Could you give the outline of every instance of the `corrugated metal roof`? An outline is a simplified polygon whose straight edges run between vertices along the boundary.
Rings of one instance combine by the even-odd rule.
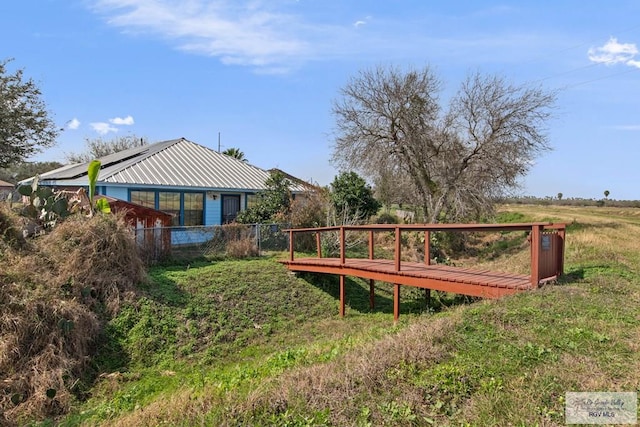
[[[269,172],[245,162],[223,154],[182,138],[134,148],[100,158],[102,165],[98,181],[103,184],[147,185],[160,186],[194,187],[198,188],[259,191],[265,189],[265,182],[270,176]],[[55,181],[55,185],[64,185],[64,182],[85,183],[79,185],[87,185],[87,163],[69,165],[41,175],[41,181]],[[292,191],[304,191],[304,187],[298,183],[292,183]]]

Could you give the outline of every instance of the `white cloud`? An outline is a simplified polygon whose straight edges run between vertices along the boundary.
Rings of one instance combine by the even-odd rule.
[[[640,68],[640,61],[634,60],[628,60],[626,64],[630,66],[637,67],[635,68]]]
[[[632,43],[619,43],[615,37],[611,37],[602,47],[593,47],[588,50],[588,56],[590,61],[603,64],[610,65],[622,63],[632,66],[640,67],[640,63],[633,59],[638,53],[638,49],[636,45]]]
[[[375,19],[375,28],[365,32],[360,30],[371,25],[371,15],[347,22],[338,14],[315,14],[301,3],[285,0],[86,0],[94,12],[102,16],[108,24],[121,29],[124,33],[150,35],[188,53],[216,57],[224,65],[247,66],[262,74],[285,74],[311,61],[361,58],[410,59],[414,61],[424,58],[430,61],[439,56],[448,59],[454,57],[466,64],[478,60],[494,59],[497,52],[501,52],[503,59],[515,62],[523,56],[530,57],[532,49],[546,49],[549,42],[556,39],[555,35],[540,36],[522,32],[504,34],[456,32],[453,37],[436,36],[439,28],[449,28],[454,25],[464,27],[464,19],[474,23],[479,18],[472,14],[462,18],[455,16],[442,18],[438,15],[411,14],[410,18],[389,15]],[[425,26],[434,19],[437,24],[433,31],[425,31]],[[511,9],[507,9],[492,13],[509,13]]]
[[[95,0],[96,10],[107,15],[109,23],[127,30],[156,34],[176,41],[180,49],[201,54],[219,57],[223,63],[264,67],[276,66],[304,54],[307,50],[306,42],[294,35],[301,24],[291,15],[270,10],[271,2],[249,1],[216,1],[194,0],[187,2],[180,0]]]
[[[352,24],[356,28],[358,28],[365,25],[371,20],[371,16],[366,16],[365,18],[361,20],[358,20]]]
[[[132,116],[130,115],[124,118],[117,117],[112,119],[109,119],[109,122],[115,125],[132,125],[134,124],[134,120]]]
[[[81,123],[77,118],[73,118],[72,120],[68,121],[66,125],[67,129],[74,130],[78,129]]]
[[[108,123],[102,122],[93,122],[95,123],[90,123],[90,125],[97,133],[101,135],[105,135],[109,133],[110,132],[117,132],[118,130],[117,128],[112,126]]]

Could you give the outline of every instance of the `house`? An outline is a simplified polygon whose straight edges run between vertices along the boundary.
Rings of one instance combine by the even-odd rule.
[[[172,226],[183,226],[216,225],[233,222],[239,212],[252,205],[257,193],[265,189],[265,181],[270,177],[270,172],[185,139],[181,138],[129,149],[100,158],[101,166],[96,193],[173,214]],[[70,190],[88,187],[87,163],[66,166],[40,175],[40,184]],[[307,188],[299,182],[293,182],[291,188],[293,193],[302,193]]]
[[[9,183],[5,181],[0,180],[0,196],[4,196],[7,195],[13,191],[15,187],[14,184]]]

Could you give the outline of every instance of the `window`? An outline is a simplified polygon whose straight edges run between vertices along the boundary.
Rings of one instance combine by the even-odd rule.
[[[130,202],[141,205],[147,207],[155,209],[155,191],[131,191],[130,196]]]
[[[256,206],[258,202],[258,196],[255,194],[248,194],[246,198],[247,205],[247,209],[250,209]]]
[[[197,225],[201,225],[204,223],[203,219],[203,215],[204,199],[202,193],[184,193],[184,200],[183,219],[184,217],[183,225],[186,226]]]
[[[173,215],[172,226],[191,226],[204,224],[204,193],[198,192],[187,192],[183,193],[175,191],[152,191],[130,190],[130,202],[169,213]]]
[[[165,212],[169,213],[173,215],[172,224],[173,226],[177,226],[181,225],[180,213],[181,213],[180,193],[176,192],[158,192],[158,209]]]

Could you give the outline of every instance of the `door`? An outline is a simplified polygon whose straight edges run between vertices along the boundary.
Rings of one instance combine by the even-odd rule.
[[[224,224],[234,222],[238,213],[240,210],[240,195],[222,195],[222,223]]]

